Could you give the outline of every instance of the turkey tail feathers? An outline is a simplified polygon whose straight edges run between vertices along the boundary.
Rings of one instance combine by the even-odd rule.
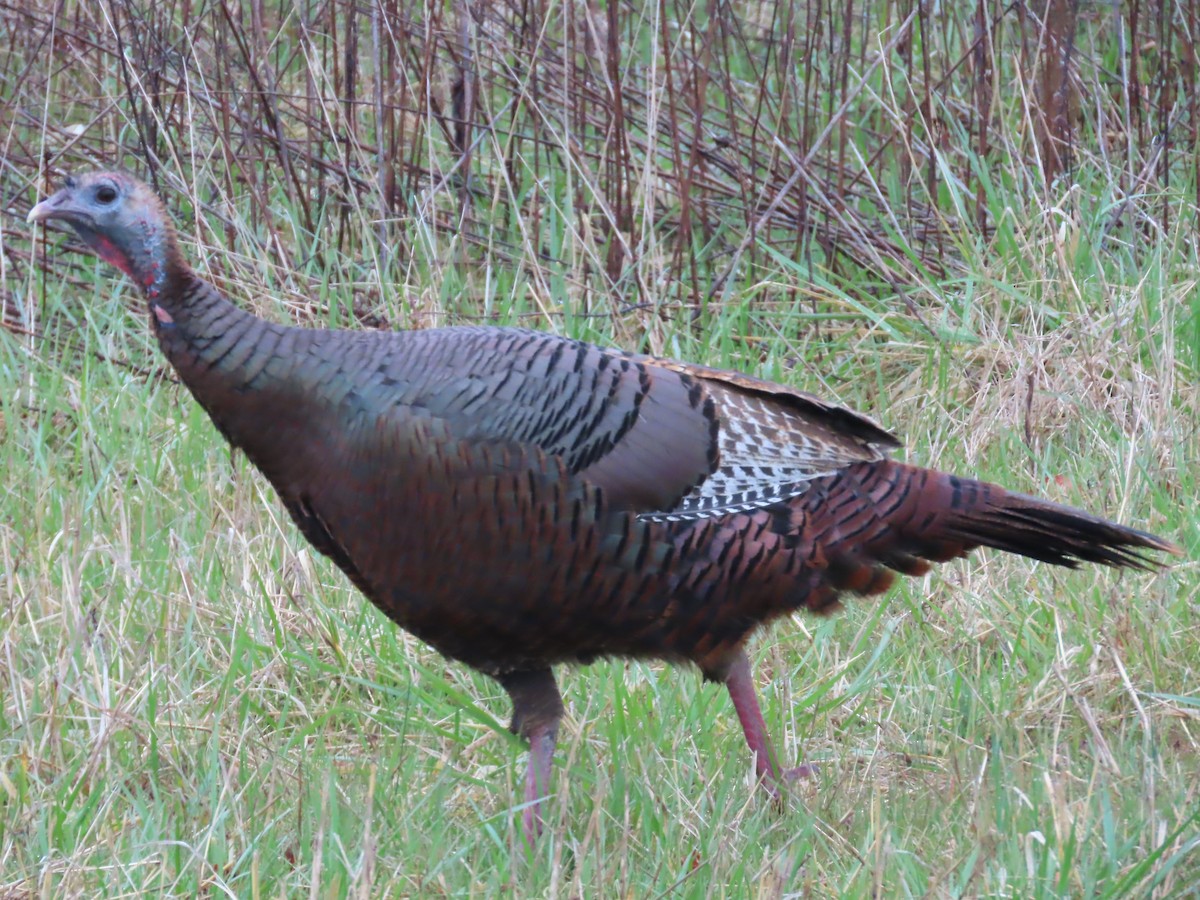
[[[1083,562],[1151,570],[1163,565],[1147,553],[1160,552],[1181,555],[1180,547],[1146,532],[1122,526],[1072,507],[1008,491],[996,485],[891,461],[844,472],[857,484],[851,489],[865,498],[876,498],[880,526],[859,550],[884,565],[904,573],[921,573],[921,560],[944,561],[983,546],[1073,569]]]
[[[827,613],[837,609],[839,594],[847,591],[863,595],[882,593],[892,582],[894,572],[917,577],[928,572],[933,562],[946,562],[983,546],[1070,568],[1085,562],[1147,570],[1163,568],[1153,553],[1183,554],[1177,545],[1140,530],[1125,527],[1067,506],[1008,491],[996,485],[892,461],[856,464],[813,484],[809,491],[791,501],[795,552],[811,574],[799,601],[812,612]]]
[[[993,489],[987,502],[979,506],[956,511],[948,519],[949,529],[963,540],[1069,568],[1075,568],[1082,562],[1149,570],[1162,568],[1163,563],[1139,551],[1148,551],[1182,555],[1182,550],[1174,544],[1142,531],[1122,526],[1067,506],[1021,494]]]

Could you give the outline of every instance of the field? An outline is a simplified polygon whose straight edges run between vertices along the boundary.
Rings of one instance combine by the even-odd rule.
[[[51,897],[1161,897],[1200,896],[1200,99],[1196,4],[1022,7],[794,2],[540,2],[155,4],[33,0],[0,8],[0,758],[0,898]],[[825,619],[786,620],[752,644],[765,713],[783,759],[820,765],[779,809],[760,792],[727,693],[684,668],[611,660],[558,673],[567,706],[545,838],[529,852],[519,834],[524,747],[507,732],[508,701],[498,687],[391,626],[294,528],[266,481],[226,444],[159,355],[134,286],[62,233],[25,225],[25,212],[71,173],[115,165],[156,181],[198,271],[261,316],[313,327],[412,328],[471,322],[517,324],[782,380],[863,411],[906,439],[905,458],[1066,502],[1173,539],[1186,553],[1164,572],[1069,571],[985,551]]]

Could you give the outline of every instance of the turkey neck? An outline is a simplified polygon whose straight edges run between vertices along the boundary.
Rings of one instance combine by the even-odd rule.
[[[152,328],[163,352],[189,388],[203,401],[229,391],[244,390],[262,377],[274,355],[273,351],[282,328],[264,320],[230,302],[212,285],[202,279],[184,263],[175,259],[175,264],[163,266],[164,277],[143,283]]]

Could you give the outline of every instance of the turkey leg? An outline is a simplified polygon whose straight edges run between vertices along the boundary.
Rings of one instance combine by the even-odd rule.
[[[740,722],[748,745],[755,758],[756,771],[760,780],[773,797],[779,795],[781,781],[788,781],[815,775],[816,767],[808,763],[781,772],[771,743],[759,704],[749,661],[745,651],[741,649],[732,659],[724,680]]]
[[[532,846],[543,829],[541,803],[549,787],[552,770],[552,758],[556,742],[558,727],[563,711],[561,697],[551,670],[547,668],[538,670],[505,673],[497,678],[513,701],[513,718],[509,729],[530,742],[530,754],[524,789],[525,808],[522,815],[522,831],[527,844]]]

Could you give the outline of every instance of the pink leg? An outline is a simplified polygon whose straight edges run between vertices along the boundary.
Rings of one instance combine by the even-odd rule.
[[[524,799],[527,804],[522,813],[522,828],[526,843],[532,846],[542,832],[544,824],[541,812],[541,800],[548,794],[552,773],[552,759],[556,741],[556,728],[544,727],[530,736],[530,757],[525,782]]]
[[[558,726],[563,710],[560,696],[552,672],[548,669],[534,671],[505,673],[497,678],[513,700],[513,716],[511,730],[530,742],[530,758],[525,780],[524,797],[526,805],[522,813],[522,831],[526,844],[532,848],[543,829],[543,819],[541,813],[541,801],[547,794],[551,782],[553,754],[556,742]]]
[[[739,651],[727,671],[725,682],[741,724],[748,745],[755,758],[756,771],[762,783],[773,796],[778,796],[780,780],[789,781],[816,775],[815,765],[806,764],[784,771],[780,770],[766,727],[759,704],[749,661],[744,651]]]

